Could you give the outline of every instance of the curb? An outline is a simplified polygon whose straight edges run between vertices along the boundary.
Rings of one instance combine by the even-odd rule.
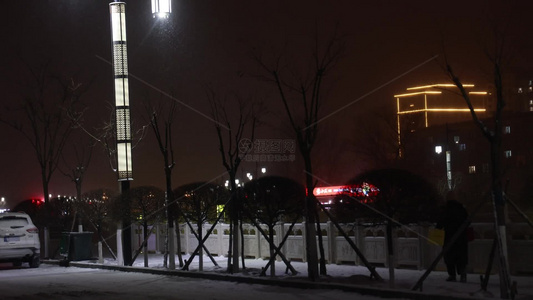
[[[237,276],[228,274],[220,274],[211,272],[188,271],[159,269],[139,267],[107,265],[92,263],[70,261],[67,266],[83,268],[100,269],[118,271],[170,276],[177,276],[181,277],[233,282],[251,284],[256,284],[305,289],[334,289],[366,295],[374,296],[382,298],[401,298],[417,300],[456,300],[475,299],[478,297],[472,296],[444,295],[405,290],[397,290],[385,288],[374,288],[350,284],[322,282],[313,282],[302,280],[284,280],[262,277]],[[65,266],[61,260],[43,260],[41,263]]]

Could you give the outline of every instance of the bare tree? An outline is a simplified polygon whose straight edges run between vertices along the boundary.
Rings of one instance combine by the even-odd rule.
[[[96,189],[83,193],[82,198],[77,199],[76,204],[77,213],[88,222],[96,231],[100,241],[104,244],[112,256],[116,259],[116,256],[104,237],[104,235],[110,232],[110,224],[111,219],[108,213],[110,206],[110,199],[117,197],[113,191],[106,189]]]
[[[134,257],[131,263],[133,264],[136,256],[143,250],[144,256],[144,266],[148,268],[147,243],[151,230],[148,229],[149,225],[157,222],[162,218],[164,205],[164,192],[156,187],[150,186],[143,186],[130,189],[112,200],[110,212],[112,216],[115,220],[124,220],[122,219],[136,220],[143,228],[143,241],[141,247],[135,251]],[[124,206],[131,206],[131,211],[124,210]]]
[[[83,140],[79,142],[72,143],[72,152],[74,156],[74,164],[70,164],[64,156],[63,157],[64,164],[68,166],[66,167],[70,171],[64,171],[60,168],[61,173],[65,176],[69,178],[74,184],[76,189],[76,202],[82,201],[82,186],[85,173],[87,171],[89,164],[91,160],[93,148],[94,145],[85,143]],[[74,219],[71,227],[71,231],[72,231],[77,218],[80,225],[82,224],[80,217],[82,216],[78,213],[78,209],[77,205],[74,205],[75,212],[74,213]]]
[[[249,213],[251,218],[268,226],[268,239],[270,254],[269,262],[270,266],[271,276],[275,276],[275,260],[277,255],[275,250],[274,239],[274,227],[279,221],[289,220],[294,223],[302,214],[302,209],[305,197],[305,190],[303,186],[292,180],[284,177],[269,176],[256,179],[246,184],[244,191],[247,195],[243,200],[244,207]]]
[[[313,191],[314,185],[312,159],[312,150],[318,135],[318,124],[321,120],[320,109],[325,100],[324,91],[324,80],[337,63],[340,58],[344,48],[343,40],[335,33],[327,42],[321,44],[317,35],[314,41],[314,47],[311,60],[305,63],[309,67],[298,69],[295,62],[282,54],[276,56],[270,64],[260,53],[254,53],[255,60],[265,73],[265,79],[274,84],[278,92],[279,97],[287,115],[291,128],[296,136],[297,144],[305,166],[305,180],[307,191],[307,196],[305,208],[306,222],[306,249],[308,265],[308,275],[311,280],[317,280],[319,276],[318,257],[316,242],[316,234],[322,232],[315,228],[318,212],[316,201]],[[322,244],[321,253],[320,274],[326,275],[326,271]],[[320,245],[322,239],[318,236]]]
[[[191,220],[196,223],[197,232],[196,236],[200,247],[198,254],[199,262],[199,271],[203,271],[203,252],[204,248],[203,240],[204,236],[203,229],[203,225],[208,221],[213,221],[217,220],[217,205],[225,203],[227,191],[222,187],[211,183],[201,182],[182,185],[173,192],[180,199],[179,204],[179,209],[183,214],[185,220],[189,225]],[[208,251],[207,253],[211,258],[211,255]],[[194,230],[191,225],[191,230]]]
[[[341,203],[337,202],[335,211],[349,211],[353,212],[375,224],[386,223],[386,238],[388,255],[387,260],[389,271],[389,287],[394,288],[395,281],[394,272],[394,258],[393,227],[413,223],[433,221],[436,217],[437,207],[439,196],[433,185],[417,175],[408,171],[400,169],[378,169],[363,173],[347,182],[351,185],[371,185],[377,188],[378,192],[369,191],[364,197],[345,197]]]
[[[85,91],[86,87],[80,83],[76,82],[74,78],[64,78],[53,73],[50,62],[34,67],[28,66],[28,75],[27,82],[21,88],[24,92],[19,107],[7,108],[7,112],[11,115],[12,119],[1,118],[2,122],[10,126],[22,134],[30,143],[33,149],[40,167],[45,202],[46,206],[49,201],[49,195],[48,186],[51,179],[58,166],[64,146],[73,128],[71,119],[69,115],[77,119],[81,118],[81,112],[77,111],[76,107],[81,104],[81,97]]]
[[[168,232],[170,239],[167,238],[169,246],[167,251],[170,253],[169,268],[175,270],[175,254],[178,253],[179,262],[179,266],[183,267],[183,260],[181,255],[180,238],[180,233],[179,228],[175,230],[177,236],[178,246],[177,252],[174,247],[173,234],[175,217],[173,214],[176,205],[172,187],[172,171],[175,165],[173,145],[172,144],[172,126],[176,115],[177,109],[176,102],[171,101],[169,106],[161,105],[157,108],[152,107],[146,103],[145,106],[147,114],[150,118],[150,125],[153,131],[159,147],[163,160],[166,186],[167,216]]]
[[[472,119],[489,143],[490,147],[491,177],[491,186],[496,228],[496,236],[499,253],[500,275],[500,290],[502,298],[514,298],[514,294],[511,288],[511,281],[509,273],[509,268],[507,256],[505,209],[504,188],[502,178],[502,157],[503,153],[501,148],[503,131],[502,128],[502,115],[506,102],[502,77],[505,60],[505,42],[503,36],[497,35],[493,54],[486,53],[492,66],[493,72],[493,79],[496,108],[493,117],[488,120],[481,120],[475,112],[470,96],[463,85],[462,80],[457,76],[448,60],[445,61],[446,71],[450,78],[457,87],[471,112]],[[486,122],[491,122],[491,125],[487,125]]]
[[[398,143],[398,131],[396,125],[389,116],[379,113],[366,113],[362,116],[356,118],[354,123],[353,140],[353,151],[362,159],[361,163],[367,163],[366,169],[385,168],[397,166],[399,162],[400,150]]]
[[[222,163],[228,173],[232,195],[229,204],[229,213],[231,221],[231,225],[230,248],[228,258],[228,273],[239,272],[239,238],[240,202],[238,188],[235,179],[243,157],[251,150],[254,138],[256,126],[258,122],[257,112],[260,106],[260,102],[255,100],[251,97],[244,98],[237,94],[227,94],[221,97],[211,88],[206,88],[206,96],[211,108],[211,112],[218,139],[219,151],[222,159]]]

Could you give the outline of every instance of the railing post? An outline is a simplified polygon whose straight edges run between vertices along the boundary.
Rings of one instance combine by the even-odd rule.
[[[117,239],[117,264],[118,266],[122,266],[124,265],[124,261],[122,243],[122,229],[120,226],[117,230],[116,241]]]
[[[102,243],[101,241],[98,241],[98,263],[103,264],[104,262],[103,254]]]
[[[282,222],[280,222],[275,226],[279,228],[276,231],[276,239],[275,237],[276,242],[276,246],[280,245],[281,241],[282,241],[284,236],[285,236],[285,224]],[[280,249],[281,253],[285,254],[286,252],[286,245],[283,245],[282,249]],[[277,257],[276,261],[281,261],[281,257]]]
[[[303,221],[302,224],[302,229],[301,227],[302,233],[302,241],[303,243],[301,249],[303,249],[302,257],[302,261],[305,262],[307,262],[306,239],[306,221]]]
[[[256,228],[255,228],[256,250],[256,258],[261,258],[261,235],[258,229]]]
[[[336,263],[336,236],[333,223],[332,222],[328,220],[326,224],[326,230],[328,241],[328,261],[331,265],[331,263]]]
[[[357,244],[359,248],[365,257],[367,256],[366,249],[365,237],[364,233],[363,235],[364,227],[359,225],[360,224],[356,224],[354,227],[354,235],[356,246]],[[357,255],[355,261],[356,265],[360,265],[361,261],[359,257]]]
[[[223,256],[224,254],[224,241],[223,237],[224,237],[223,227],[221,223],[217,223],[217,224],[215,227],[215,229],[217,233],[217,240],[218,248],[217,246],[219,256]],[[210,226],[212,226],[211,224]]]
[[[190,230],[188,226],[185,226],[184,234],[185,238],[185,250],[184,252],[188,254],[191,254],[190,245]]]

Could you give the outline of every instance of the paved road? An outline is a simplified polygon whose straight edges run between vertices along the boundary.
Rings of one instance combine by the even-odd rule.
[[[186,278],[171,276],[120,272],[116,271],[70,267],[66,268],[55,265],[42,265],[37,269],[31,269],[24,265],[20,268],[14,268],[6,264],[0,264],[0,298],[5,300],[62,299],[151,299],[155,300],[164,299],[197,299],[222,300],[226,299],[237,300],[308,299],[313,300],[334,300],[351,299],[374,300],[379,298],[334,290],[310,290],[238,283]]]

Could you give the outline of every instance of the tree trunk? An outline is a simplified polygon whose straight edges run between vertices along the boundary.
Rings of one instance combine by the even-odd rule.
[[[148,225],[146,221],[143,221],[143,249],[144,263],[144,267],[149,267],[148,262],[148,251],[147,247],[148,239]]]
[[[275,277],[275,258],[276,258],[274,246],[274,226],[270,225],[269,226],[269,236],[270,244],[269,242],[270,263],[271,261],[270,269],[270,273],[271,277]]]
[[[168,260],[169,240],[168,224],[167,223],[166,230],[167,228],[165,235],[164,252],[164,258],[163,267],[166,268],[168,267]]]
[[[320,253],[319,266],[320,275],[324,275],[325,276],[327,275],[327,271],[326,264],[324,247],[323,242],[323,237],[321,228],[320,223],[320,221],[318,213],[318,208],[316,211],[316,225],[318,238],[319,252]]]
[[[169,236],[169,246],[168,248],[170,256],[169,257],[169,266],[168,264],[169,269],[174,270],[175,268],[175,257],[176,251],[174,243],[174,221],[173,208],[177,205],[174,201],[173,193],[171,185],[171,175],[172,169],[169,164],[167,156],[165,156],[165,168],[166,190],[167,214],[168,234],[173,236]]]
[[[245,270],[246,268],[245,264],[244,247],[244,236],[243,223],[241,220],[240,225],[240,233],[241,243],[240,248],[243,253],[242,253],[241,257],[242,269]]]
[[[309,151],[305,151],[301,149],[302,155],[304,159],[306,174],[306,187],[307,191],[305,207],[305,211],[306,221],[305,225],[306,233],[306,252],[307,258],[308,278],[313,281],[319,280],[318,256],[317,254],[315,217],[316,213],[316,201],[313,192],[313,183],[311,159]]]
[[[181,233],[179,223],[176,227],[175,225],[175,229],[177,240],[177,253],[179,262],[179,266],[181,269],[184,265],[182,253],[181,248],[182,250],[181,241]]]
[[[200,249],[198,253],[199,257],[199,270],[200,272],[203,271],[203,230],[202,225],[203,225],[201,220],[199,217],[197,224],[198,238],[199,236]]]
[[[231,266],[231,270],[227,270],[231,273],[240,272],[239,261],[239,211],[240,203],[239,192],[236,185],[235,180],[235,176],[234,172],[230,172],[230,181],[232,193],[232,199],[230,203],[230,221],[232,225],[231,230],[230,248],[231,256],[229,257]]]
[[[491,143],[492,176],[492,182],[493,204],[496,223],[496,237],[498,242],[499,258],[500,298],[507,299],[512,297],[511,284],[508,261],[506,230],[505,209],[505,202],[503,194],[503,187],[501,179],[501,126],[496,126],[494,133],[494,137]]]
[[[45,208],[49,203],[50,199],[49,190],[47,177],[45,173],[45,172],[44,168],[41,175],[43,188]]]
[[[239,259],[240,255],[239,242],[240,238],[239,233],[239,220],[237,215],[233,221],[233,249],[232,254],[233,252],[232,259],[232,265],[233,263],[232,271],[235,272],[239,272],[240,270],[240,263]]]
[[[232,258],[232,254],[233,236],[232,234],[233,230],[233,222],[230,221],[229,228],[229,241],[228,256],[227,267],[227,271],[230,275],[231,274],[233,273],[232,266],[232,262],[231,264]]]

